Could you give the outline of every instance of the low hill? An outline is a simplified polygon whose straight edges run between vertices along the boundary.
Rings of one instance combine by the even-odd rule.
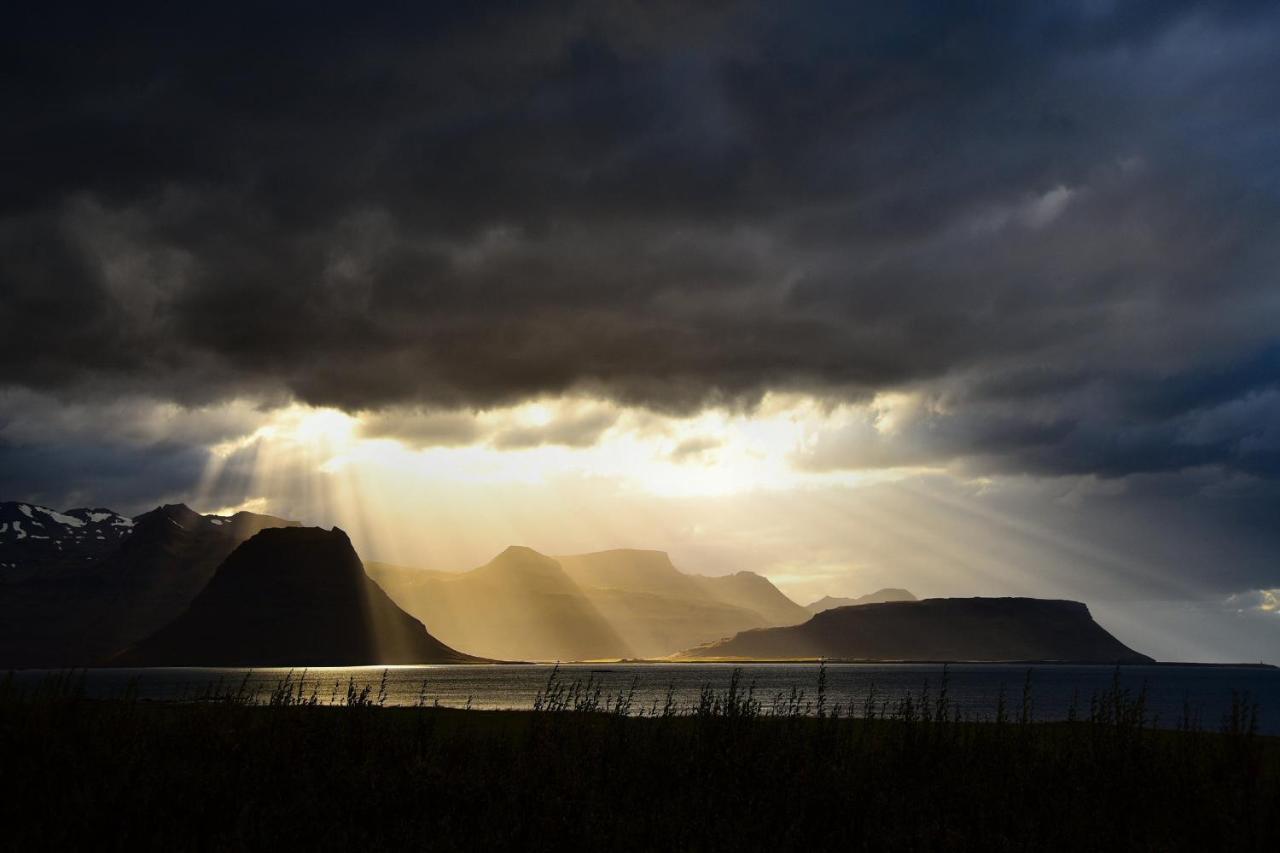
[[[823,611],[802,625],[742,632],[734,637],[691,649],[678,656],[683,659],[763,659],[826,658],[864,660],[1053,661],[1104,663],[1141,663],[1153,660],[1126,647],[1093,620],[1085,603],[1025,598],[956,598],[860,605]]]
[[[477,662],[431,636],[421,622],[404,612],[368,577],[346,534],[338,529],[292,528],[264,530],[238,547],[217,570],[213,578],[176,620],[112,659],[116,666],[308,666]]]
[[[866,604],[902,601],[918,601],[917,597],[907,590],[898,588],[883,588],[874,592],[854,598],[826,596],[807,605],[806,609],[812,613],[817,613],[836,608]]]

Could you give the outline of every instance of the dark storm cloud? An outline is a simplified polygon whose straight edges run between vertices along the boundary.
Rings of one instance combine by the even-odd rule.
[[[105,506],[126,514],[141,513],[161,504],[188,501],[206,465],[207,453],[202,449],[185,445],[163,444],[134,448],[100,444],[14,445],[0,440],[0,494],[61,510],[84,506],[95,507]]]
[[[1090,3],[1086,4],[727,4],[704,7],[614,4],[362,8],[343,6],[23,10],[0,36],[6,125],[0,156],[9,166],[0,203],[0,382],[65,395],[145,393],[189,403],[277,394],[352,409],[481,407],[573,390],[674,412],[714,403],[748,405],[775,388],[855,400],[898,387],[949,400],[924,437],[887,452],[885,459],[966,459],[1003,470],[1114,475],[1208,465],[1275,477],[1276,439],[1250,419],[1276,414],[1274,349],[1280,317],[1274,274],[1280,254],[1280,89],[1262,82],[1280,78],[1280,17],[1269,4]]]
[[[890,431],[877,428],[874,412],[822,434],[795,459],[802,467],[814,470],[933,465],[959,460],[976,473],[1028,473],[1053,476],[1094,474],[1109,477],[1209,467],[1280,481],[1280,349],[1272,348],[1223,370],[1188,370],[1159,381],[1118,368],[1101,377],[1018,371],[950,382],[944,389],[923,390]]]

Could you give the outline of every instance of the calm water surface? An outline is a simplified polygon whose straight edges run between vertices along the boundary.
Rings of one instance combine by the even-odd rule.
[[[387,705],[435,704],[478,709],[528,709],[545,686],[552,667],[544,665],[428,666],[316,668],[292,671],[293,680],[304,680],[304,696],[314,693],[321,702],[343,701],[349,681],[359,690],[368,684],[376,697],[385,671]],[[811,701],[817,688],[817,664],[562,664],[559,675],[564,681],[591,679],[602,686],[606,697],[635,688],[633,711],[662,707],[669,689],[684,708],[695,704],[704,685],[724,691],[736,666],[742,669],[742,688],[754,685],[755,696],[768,707],[774,696],[798,689]],[[1205,728],[1216,728],[1231,705],[1233,692],[1245,693],[1259,705],[1259,730],[1280,735],[1280,670],[1244,667],[1124,666],[1118,671],[1121,685],[1135,691],[1146,688],[1148,707],[1161,726],[1177,726],[1188,706]],[[1033,717],[1039,720],[1065,719],[1074,700],[1082,714],[1087,714],[1091,696],[1110,687],[1117,671],[1111,666],[996,664],[951,664],[948,669],[948,696],[963,713],[977,717],[994,716],[1002,691],[1012,715],[1021,707],[1024,681],[1030,671]],[[131,690],[144,699],[180,701],[197,699],[211,687],[232,692],[241,689],[263,702],[290,669],[153,668],[88,670],[85,689],[93,696],[119,695]],[[941,664],[829,664],[827,668],[827,702],[862,711],[870,695],[891,705],[907,694],[918,696],[927,683],[930,696],[936,696],[944,675]],[[25,670],[14,675],[20,685],[33,686],[49,674]]]

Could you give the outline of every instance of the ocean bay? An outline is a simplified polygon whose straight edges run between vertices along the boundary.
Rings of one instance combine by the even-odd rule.
[[[1029,689],[1031,719],[1038,721],[1064,720],[1088,715],[1091,700],[1116,686],[1136,697],[1145,690],[1145,706],[1156,727],[1175,728],[1188,720],[1206,730],[1217,730],[1236,698],[1257,705],[1259,733],[1280,734],[1280,670],[1270,667],[1161,664],[1114,667],[1102,665],[989,663],[831,663],[825,666],[825,708],[856,716],[893,710],[905,696],[936,702],[945,683],[948,706],[968,719],[995,719],[1002,695],[1007,714],[1016,717],[1021,713],[1024,687]],[[199,701],[213,695],[240,695],[250,702],[266,702],[286,678],[304,700],[314,696],[319,704],[342,704],[349,686],[391,706],[435,705],[482,710],[530,710],[557,665],[549,664],[460,665],[281,668],[99,668],[76,673],[88,697],[107,698],[129,694],[151,701]],[[660,713],[669,694],[680,712],[695,709],[704,686],[723,694],[737,669],[740,673],[737,689],[761,702],[765,712],[794,694],[809,713],[817,713],[819,663],[637,663],[560,663],[556,677],[563,683],[600,690],[604,705],[630,693],[632,715]],[[14,673],[14,685],[29,690],[51,676],[51,671],[25,670]]]

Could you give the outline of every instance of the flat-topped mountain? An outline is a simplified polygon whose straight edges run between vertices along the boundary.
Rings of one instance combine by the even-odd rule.
[[[0,667],[57,667],[95,664],[162,626],[181,613],[208,582],[218,565],[242,542],[264,528],[298,525],[293,521],[243,511],[231,516],[202,515],[181,504],[162,506],[131,519],[105,509],[71,510],[61,513],[31,504],[0,504],[6,527],[0,538],[0,558],[8,582],[0,586]]]
[[[807,605],[806,609],[812,613],[817,613],[834,608],[867,604],[900,601],[918,601],[917,597],[907,590],[898,588],[883,588],[874,592],[854,598],[826,596]]]
[[[115,665],[150,666],[300,666],[479,662],[432,637],[421,622],[401,610],[366,573],[346,534],[338,529],[286,528],[264,530],[242,544],[218,568],[212,579],[176,620],[112,659]]]
[[[753,659],[835,658],[856,660],[1055,661],[1102,663],[1141,663],[1153,660],[1128,648],[1094,621],[1083,602],[1024,598],[954,598],[871,604],[837,608],[818,613],[803,625],[749,631],[683,652],[679,657],[686,659],[724,658]]]
[[[487,657],[530,660],[579,660],[665,656],[687,647],[755,627],[799,623],[809,614],[781,593],[765,578],[746,572],[723,577],[706,577],[681,573],[662,551],[624,549],[552,558],[525,547],[511,547],[483,567],[460,573],[426,571],[371,563],[368,570],[400,605],[425,622],[444,642]]]
[[[616,589],[681,598],[694,599],[703,597],[704,593],[694,577],[680,572],[674,565],[666,552],[646,549],[612,549],[604,551],[575,555],[560,555],[553,558],[575,582],[582,586],[604,589]]]

